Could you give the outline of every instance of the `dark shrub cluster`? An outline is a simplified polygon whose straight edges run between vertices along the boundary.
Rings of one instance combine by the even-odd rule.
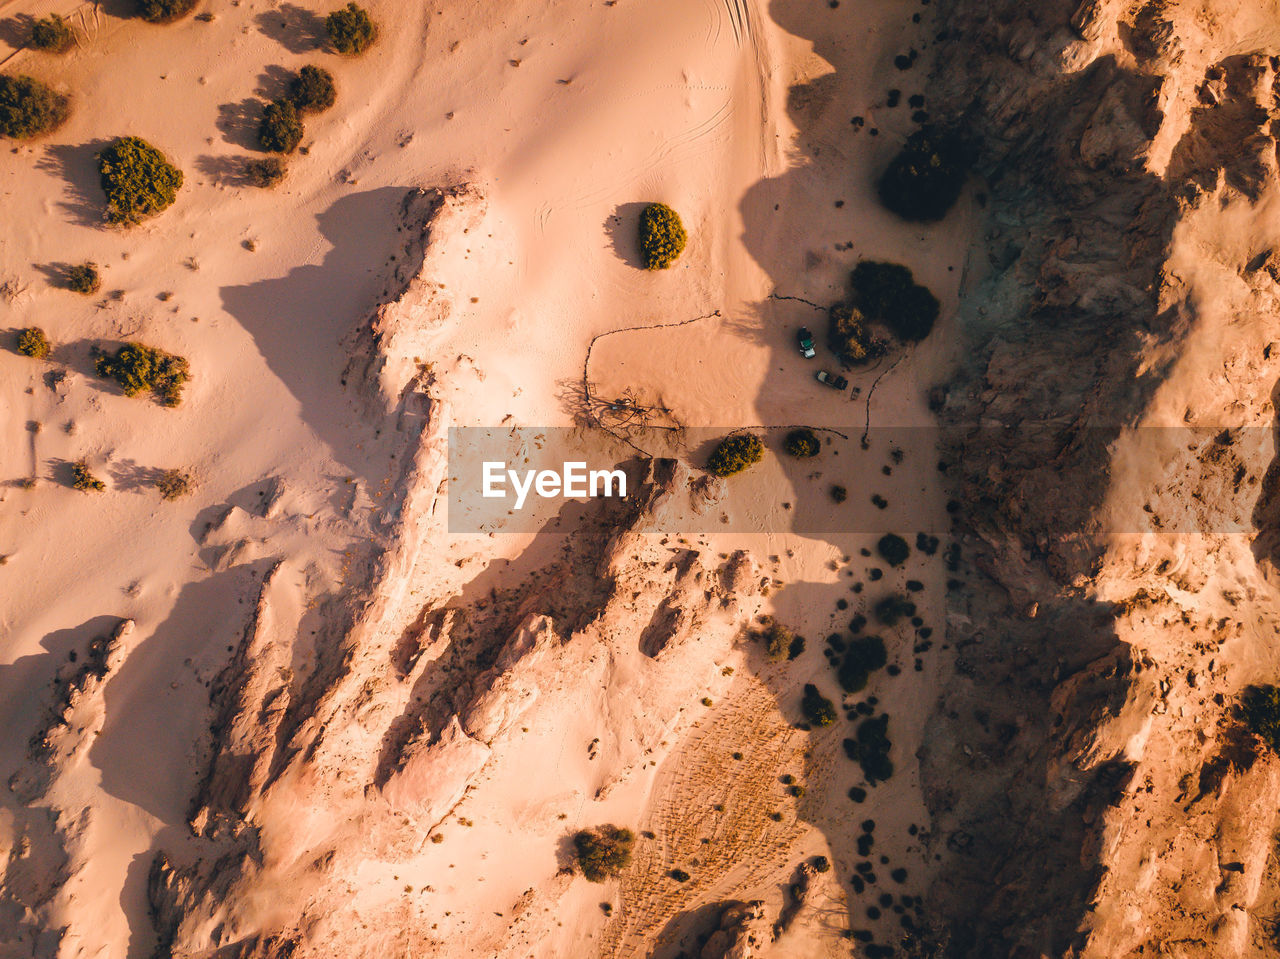
[[[593,882],[601,882],[610,877],[618,875],[631,861],[635,838],[631,830],[610,824],[606,824],[578,832],[573,838],[579,865],[585,878]]]
[[[873,609],[873,614],[878,621],[885,625],[890,626],[896,625],[900,621],[914,616],[917,611],[917,606],[905,596],[900,594],[892,594],[876,603]]]
[[[906,220],[917,222],[931,222],[941,220],[956,202],[965,183],[970,161],[969,152],[957,134],[932,126],[925,126],[910,136],[899,154],[892,160],[879,181],[878,192],[884,206]]]
[[[868,783],[874,785],[878,782],[888,780],[893,774],[894,768],[889,756],[891,745],[887,732],[888,716],[882,715],[865,719],[859,724],[854,737],[845,739],[843,744],[847,755],[851,760],[858,762]]]
[[[178,20],[190,13],[195,7],[197,0],[136,0],[137,15],[150,23],[168,23]]]
[[[345,7],[330,13],[326,19],[326,29],[331,44],[337,52],[348,55],[361,55],[372,45],[377,36],[377,26],[368,13],[354,2],[349,2]]]
[[[194,487],[194,481],[189,473],[180,469],[170,469],[162,472],[155,482],[155,486],[165,501],[175,500],[190,493]]]
[[[258,137],[259,145],[263,150],[274,153],[291,154],[296,150],[303,136],[304,128],[297,109],[292,101],[285,99],[277,99],[266,106],[259,128]]]
[[[41,327],[29,327],[19,331],[17,335],[17,351],[26,356],[37,359],[44,359],[49,355],[51,348],[50,342]]]
[[[14,139],[26,139],[50,132],[62,125],[70,115],[70,103],[69,99],[31,77],[24,75],[12,76],[0,74],[0,134]]]
[[[66,270],[65,277],[66,286],[69,290],[85,295],[91,295],[98,292],[101,287],[101,279],[97,265],[93,261],[71,266]]]
[[[179,406],[184,385],[191,376],[187,359],[135,342],[125,343],[115,354],[98,351],[95,360],[95,369],[99,375],[116,381],[126,396],[135,396],[146,391],[152,391],[166,407]]]
[[[135,224],[168,208],[175,202],[178,189],[183,185],[183,172],[168,162],[164,154],[148,142],[137,137],[126,137],[118,140],[97,155],[102,186],[107,198],[107,220],[119,224]]]
[[[245,165],[245,174],[248,181],[251,185],[262,188],[271,188],[282,182],[287,172],[287,166],[281,158],[275,156],[248,160]]]
[[[862,261],[852,270],[851,279],[855,305],[865,317],[883,324],[901,340],[911,342],[922,340],[928,335],[937,319],[940,311],[939,301],[926,287],[916,284],[910,270],[902,265],[873,261]]]
[[[784,450],[788,455],[798,458],[810,458],[818,455],[821,449],[820,441],[813,431],[807,428],[802,428],[790,432],[784,440]]]
[[[75,36],[71,27],[63,17],[55,13],[34,22],[31,33],[31,46],[49,53],[62,54],[66,53],[75,45]]]
[[[72,476],[74,488],[78,490],[100,492],[105,490],[105,483],[93,474],[86,460],[82,459],[72,464]]]
[[[805,684],[801,702],[801,709],[807,721],[812,725],[818,727],[826,727],[832,725],[837,717],[837,711],[832,701],[821,694],[815,684]]]
[[[332,107],[336,101],[336,88],[332,74],[320,67],[313,65],[303,66],[290,83],[288,97],[299,113],[304,114],[322,112]]]
[[[687,235],[679,216],[671,207],[661,203],[651,203],[642,211],[639,222],[639,243],[646,270],[667,269],[681,254],[687,244]]]
[[[885,666],[887,662],[887,652],[884,642],[880,637],[872,635],[853,639],[847,647],[844,657],[837,670],[837,679],[844,691],[854,693],[865,689],[871,674]]]
[[[739,433],[727,437],[721,441],[708,460],[707,471],[717,476],[727,477],[741,472],[763,459],[765,448],[760,436],[748,433]]]
[[[877,551],[882,558],[892,566],[896,567],[902,565],[910,555],[910,548],[906,540],[895,534],[890,533],[882,536],[877,543]]]

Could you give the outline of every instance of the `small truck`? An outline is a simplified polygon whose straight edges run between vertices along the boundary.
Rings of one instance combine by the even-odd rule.
[[[805,327],[801,327],[798,332],[797,336],[799,349],[802,356],[806,358],[813,358],[816,354],[814,343],[813,335],[809,329]]]
[[[848,382],[846,378],[837,374],[832,374],[825,370],[821,370],[816,373],[816,379],[821,383],[834,389],[842,391],[848,387]]]

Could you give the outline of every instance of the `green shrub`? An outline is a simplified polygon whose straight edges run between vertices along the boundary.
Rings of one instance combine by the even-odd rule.
[[[833,501],[838,504],[846,501],[848,497],[848,492],[847,488],[841,485],[833,485],[830,489],[830,494]]]
[[[99,492],[105,490],[105,483],[93,474],[84,458],[72,464],[72,475],[74,488],[81,491],[94,491]]]
[[[784,450],[790,456],[798,458],[810,458],[818,455],[821,449],[820,441],[813,431],[806,428],[802,428],[793,431],[788,434],[784,442]]]
[[[666,269],[682,254],[687,242],[687,235],[679,216],[671,207],[661,203],[652,203],[642,211],[639,222],[639,243],[646,270]]]
[[[37,359],[45,359],[51,351],[51,345],[44,331],[38,327],[29,327],[19,331],[17,335],[17,351],[26,356]]]
[[[273,156],[264,158],[251,159],[246,162],[245,173],[248,180],[251,185],[262,188],[271,188],[283,181],[288,168],[282,158]]]
[[[166,23],[178,20],[190,13],[196,5],[196,0],[136,0],[136,7],[138,16],[151,23]]]
[[[904,618],[909,618],[915,615],[917,610],[916,605],[903,595],[893,594],[879,601],[873,608],[873,614],[878,621],[887,626],[895,625]]]
[[[878,540],[876,549],[879,555],[892,566],[897,567],[902,565],[910,555],[910,548],[905,539],[895,534],[890,533],[884,535]]]
[[[724,438],[710,456],[706,469],[715,476],[726,477],[742,472],[762,459],[765,451],[764,443],[758,435],[747,433],[739,433]]]
[[[85,263],[71,266],[66,270],[65,277],[66,286],[70,290],[85,295],[91,295],[98,292],[101,287],[101,279],[97,265],[91,261]]]
[[[843,361],[851,364],[862,363],[881,355],[884,347],[872,337],[865,324],[866,319],[862,312],[849,304],[841,302],[830,307],[828,311],[828,348]]]
[[[831,867],[829,859],[825,856],[819,855],[812,860],[812,864],[815,871],[819,873],[825,873],[829,871]]]
[[[354,2],[349,2],[346,7],[330,13],[326,19],[326,29],[331,43],[337,52],[348,55],[362,55],[377,38],[377,26],[368,13]]]
[[[801,704],[801,709],[808,722],[817,727],[826,727],[832,725],[838,716],[835,707],[831,700],[823,696],[815,684],[805,684]]]
[[[1274,752],[1280,752],[1280,688],[1274,685],[1250,685],[1243,691],[1237,709],[1238,716],[1248,730],[1257,736]]]
[[[933,222],[944,218],[958,198],[966,180],[970,160],[968,151],[958,136],[935,127],[925,126],[911,135],[898,155],[892,160],[879,181],[878,192],[884,206],[906,220],[917,222]]]
[[[669,876],[676,881],[682,883],[687,882],[691,877],[687,871],[679,868],[674,868],[669,872]]]
[[[288,98],[301,114],[322,112],[332,107],[336,101],[336,89],[332,74],[322,68],[312,65],[305,65],[290,83]]]
[[[790,652],[796,636],[789,628],[771,617],[765,620],[760,629],[752,632],[754,638],[764,643],[767,657],[773,661],[781,661],[790,657]]]
[[[293,103],[286,99],[278,99],[265,107],[258,134],[259,145],[264,150],[275,153],[290,154],[296,150],[302,138],[304,131],[303,124]]]
[[[64,18],[55,13],[35,21],[32,27],[31,38],[31,46],[46,52],[61,54],[68,52],[75,44],[74,31]]]
[[[53,131],[64,123],[70,115],[70,103],[69,99],[29,76],[12,76],[0,74],[0,134],[15,139],[31,138]]]
[[[194,483],[190,474],[180,469],[172,469],[162,472],[155,482],[156,489],[160,492],[163,499],[167,501],[175,500],[190,493],[194,487]]]
[[[127,397],[135,396],[145,391],[152,391],[166,407],[176,407],[181,401],[182,390],[190,375],[188,361],[184,358],[134,341],[122,346],[114,355],[99,351],[95,358],[95,368],[99,375],[115,380]]]
[[[855,637],[849,644],[837,671],[837,680],[844,691],[850,693],[861,692],[867,685],[871,674],[887,664],[887,651],[883,640],[877,636]]]
[[[924,339],[931,330],[939,315],[940,305],[936,297],[926,288],[915,283],[911,272],[906,266],[874,261],[862,261],[853,270],[851,276],[855,305],[866,318],[885,324],[900,340],[917,341]]]
[[[573,838],[579,865],[585,878],[593,882],[601,882],[610,877],[618,875],[631,861],[635,838],[630,830],[610,824],[606,824],[578,832]]]
[[[171,164],[162,152],[146,141],[136,137],[126,137],[118,140],[98,155],[101,183],[107,198],[107,220],[119,224],[135,224],[168,208],[175,202],[178,189],[183,185],[183,172]]]

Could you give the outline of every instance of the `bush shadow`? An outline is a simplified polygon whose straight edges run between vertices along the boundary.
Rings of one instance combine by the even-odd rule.
[[[255,17],[255,22],[261,33],[278,42],[290,53],[298,54],[316,51],[323,47],[327,38],[324,18],[312,11],[293,3],[284,3],[277,10],[263,13]]]
[[[246,187],[253,184],[248,172],[249,158],[236,155],[218,155],[206,154],[197,157],[194,162],[197,170],[218,185],[233,187]]]
[[[111,144],[112,140],[100,139],[77,145],[52,145],[46,148],[45,154],[37,163],[37,168],[60,177],[67,183],[66,199],[58,204],[79,225],[106,229],[107,225],[105,214],[105,200],[96,161],[97,154]]]
[[[22,13],[0,20],[0,42],[12,47],[16,50],[25,47],[30,41],[35,18],[31,14]]]
[[[225,142],[246,149],[254,150],[258,149],[257,133],[263,117],[263,102],[255,97],[249,97],[238,101],[221,104],[218,108],[218,116],[215,124]]]
[[[645,202],[631,202],[618,205],[605,221],[604,227],[615,255],[627,265],[639,270],[645,269],[638,241],[639,219],[642,212],[649,204]]]

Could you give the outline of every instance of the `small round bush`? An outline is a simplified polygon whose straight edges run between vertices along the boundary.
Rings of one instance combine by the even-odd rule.
[[[69,290],[85,295],[91,295],[99,291],[101,287],[101,277],[97,266],[93,261],[71,266],[66,270],[65,277],[66,286]]]
[[[284,154],[291,154],[297,149],[304,132],[303,124],[293,103],[286,99],[279,99],[267,105],[259,128],[258,137],[260,147],[269,152]]]
[[[674,868],[669,872],[669,876],[676,881],[682,883],[687,882],[691,877],[687,871],[679,868]]]
[[[178,20],[190,13],[196,5],[196,0],[136,0],[136,7],[138,16],[150,23],[168,23]]]
[[[895,534],[890,533],[883,536],[877,542],[877,551],[882,558],[891,565],[896,567],[902,565],[910,555],[910,548],[905,539]]]
[[[287,166],[281,157],[269,157],[248,160],[245,165],[245,174],[248,181],[251,185],[261,188],[270,188],[276,186],[283,181],[287,171]]]
[[[646,270],[667,269],[682,254],[687,242],[687,235],[679,216],[671,207],[661,203],[652,203],[643,210],[639,222],[639,243]]]
[[[345,7],[330,13],[326,19],[326,28],[331,44],[338,53],[355,56],[363,54],[373,43],[377,36],[377,26],[368,13],[354,2],[349,2]]]
[[[841,485],[833,485],[830,489],[830,494],[833,501],[838,504],[846,501],[848,497],[848,492],[847,488]]]
[[[70,103],[69,99],[29,76],[23,75],[16,76],[0,75],[0,134],[15,139],[27,139],[53,131],[64,123],[70,115]]]
[[[915,222],[933,222],[944,218],[958,198],[966,180],[969,163],[968,152],[958,136],[932,126],[925,126],[910,136],[901,151],[887,167],[878,184],[879,197],[884,206],[904,219]]]
[[[156,489],[160,492],[162,498],[167,501],[175,500],[190,493],[194,486],[193,480],[190,474],[180,469],[172,469],[162,472],[155,482]]]
[[[634,834],[628,829],[606,824],[578,832],[573,838],[579,865],[585,878],[593,882],[602,882],[609,877],[616,876],[630,863],[635,840]]]
[[[865,362],[883,353],[882,345],[872,337],[866,326],[866,318],[860,310],[847,303],[840,302],[830,307],[828,311],[828,348],[843,361],[852,364]]]
[[[764,642],[767,656],[771,661],[781,661],[791,657],[791,649],[798,638],[788,627],[770,617],[763,625],[761,629],[752,633],[753,637]]]
[[[64,18],[55,13],[35,21],[32,27],[31,38],[31,45],[40,50],[51,53],[60,54],[66,53],[75,45],[75,37],[71,27]]]
[[[893,594],[879,601],[873,608],[873,614],[880,623],[890,626],[896,625],[901,620],[910,618],[916,614],[917,606],[905,596],[898,594]]]
[[[333,77],[327,70],[313,65],[305,65],[290,83],[288,97],[299,113],[305,114],[322,112],[332,107],[336,101],[336,89]]]
[[[89,491],[100,492],[105,490],[105,483],[94,475],[85,459],[82,459],[72,464],[72,476],[74,488],[81,491]]]
[[[17,349],[20,354],[36,359],[46,359],[51,350],[51,345],[44,331],[38,327],[29,327],[19,331],[17,335]]]
[[[183,172],[168,162],[164,154],[148,142],[137,137],[126,137],[118,140],[98,155],[101,183],[107,198],[107,219],[113,223],[131,225],[164,211],[175,202],[178,189],[183,185]]]
[[[766,449],[760,437],[749,433],[739,433],[727,437],[718,445],[709,458],[706,469],[712,474],[723,477],[734,475],[743,471],[761,460]]]
[[[822,446],[819,440],[812,430],[806,428],[802,428],[793,431],[788,434],[784,442],[784,450],[788,455],[798,458],[810,458],[818,455]]]

